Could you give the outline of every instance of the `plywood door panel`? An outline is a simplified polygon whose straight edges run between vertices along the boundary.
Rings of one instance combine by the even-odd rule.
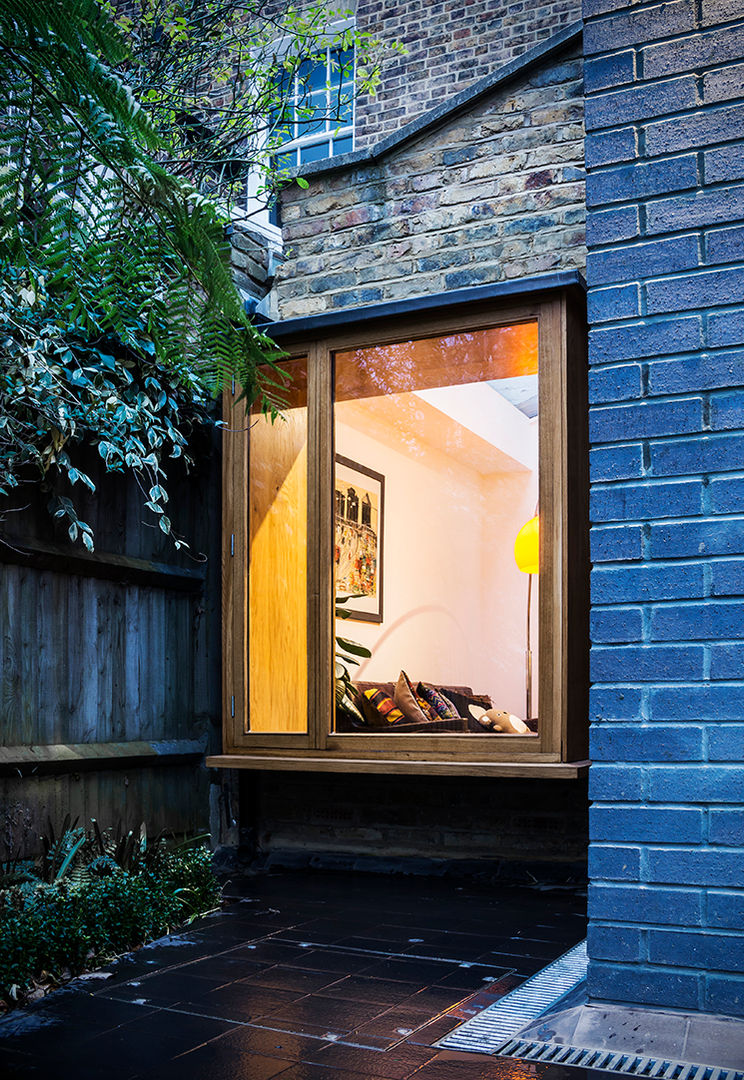
[[[251,427],[249,455],[249,710],[250,732],[303,733],[307,731],[308,676],[307,672],[307,409],[290,409],[284,418],[273,423],[265,417],[256,417]]]
[[[561,309],[559,301],[552,301],[542,308],[540,326],[540,380],[539,385],[540,407],[540,519],[539,642],[540,672],[539,697],[541,750],[558,750],[563,709],[565,626],[564,542],[562,513],[565,484],[565,392],[561,338]]]

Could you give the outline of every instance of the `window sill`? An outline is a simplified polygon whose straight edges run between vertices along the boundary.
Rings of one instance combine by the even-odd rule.
[[[431,775],[443,775],[557,779],[577,779],[587,775],[590,761],[556,762],[429,761],[397,758],[382,758],[366,759],[323,756],[276,756],[234,753],[206,757],[206,766],[213,768],[261,770],[266,771],[299,771]]]

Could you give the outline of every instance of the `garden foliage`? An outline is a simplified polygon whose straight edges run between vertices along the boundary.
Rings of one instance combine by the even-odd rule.
[[[307,121],[307,133],[319,130],[327,118],[331,127],[348,121],[353,96],[373,94],[380,82],[380,68],[386,56],[406,52],[400,42],[385,42],[355,25],[353,12],[329,0],[269,3],[264,0],[130,0],[126,4],[106,3],[116,24],[124,31],[131,50],[121,70],[167,147],[167,168],[214,195],[241,215],[246,213],[245,178],[250,172],[253,191],[267,202],[285,181],[275,153],[286,139],[294,137],[293,120]],[[319,59],[323,67],[328,49],[334,74],[342,68],[344,91],[333,78],[325,101],[312,68]]]
[[[36,983],[53,983],[92,967],[112,956],[142,944],[211,909],[219,902],[219,887],[212,871],[210,851],[194,844],[168,845],[162,838],[148,844],[144,828],[139,834],[101,831],[95,822],[90,832],[67,821],[57,837],[49,827],[44,855],[36,864],[16,862],[11,872],[4,875],[5,888],[0,888],[0,997],[7,1002],[18,1001]]]
[[[378,76],[380,42],[343,24],[330,32],[327,0],[268,10],[262,0],[135,0],[122,4],[91,0],[0,0],[0,496],[15,493],[24,482],[44,480],[51,494],[50,511],[66,523],[70,538],[93,550],[93,532],[76,511],[75,485],[95,487],[79,453],[83,444],[96,447],[108,470],[134,474],[152,523],[171,536],[167,483],[168,460],[186,454],[192,424],[208,420],[210,399],[228,378],[237,380],[247,401],[276,418],[282,407],[284,383],[275,366],[279,350],[252,325],[231,276],[228,234],[234,200],[245,202],[246,175],[259,176],[258,191],[270,199],[278,183],[275,149],[287,135],[286,100],[309,55],[355,55],[357,90],[373,92]]]
[[[124,37],[94,0],[0,0],[0,494],[6,495],[25,481],[58,475],[65,481],[51,511],[69,520],[69,536],[93,547],[91,531],[74,510],[74,484],[94,485],[79,464],[79,447],[96,445],[107,469],[134,472],[148,507],[164,532],[171,532],[166,508],[166,459],[183,455],[191,423],[206,418],[209,396],[229,376],[238,378],[248,398],[274,414],[281,403],[275,379],[258,377],[259,366],[268,373],[277,350],[250,323],[230,273],[225,210],[164,165],[164,141],[117,70],[129,55]]]

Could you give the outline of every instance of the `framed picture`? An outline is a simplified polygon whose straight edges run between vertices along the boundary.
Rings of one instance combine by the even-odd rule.
[[[385,479],[383,475],[345,457],[337,455],[335,474],[335,587],[337,596],[355,596],[345,607],[350,613],[350,618],[361,621],[381,623],[383,618],[383,567],[384,493]]]

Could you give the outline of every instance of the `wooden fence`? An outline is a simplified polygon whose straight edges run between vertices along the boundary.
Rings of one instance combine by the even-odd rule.
[[[94,816],[103,826],[121,822],[135,828],[144,820],[150,830],[203,831],[209,827],[210,777],[202,762],[204,751],[215,752],[220,746],[220,466],[217,435],[203,433],[195,446],[196,467],[189,473],[180,465],[172,469],[169,510],[175,531],[191,545],[188,554],[177,552],[148,510],[134,481],[106,474],[95,459],[89,464],[98,492],[88,498],[74,490],[80,515],[94,529],[95,553],[69,541],[65,526],[53,521],[44,507],[51,494],[34,484],[0,506],[0,828],[30,852],[49,817],[57,830],[67,812],[84,823]],[[0,859],[5,840],[0,830]]]

